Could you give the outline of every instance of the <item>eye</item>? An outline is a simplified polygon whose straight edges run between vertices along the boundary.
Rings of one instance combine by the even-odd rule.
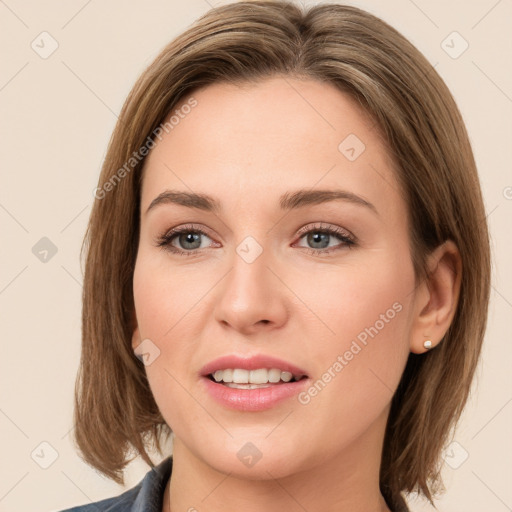
[[[303,247],[311,254],[316,255],[322,255],[345,248],[351,248],[356,242],[355,237],[347,231],[337,226],[332,226],[319,223],[312,225],[300,229],[298,234],[302,235],[300,240],[305,239],[307,244],[313,247],[298,246]],[[334,246],[330,245],[330,241],[334,238],[336,238],[341,242]]]
[[[300,228],[299,233],[301,241],[304,237],[306,242],[314,247],[297,246],[307,250],[310,254],[317,255],[324,255],[345,248],[349,248],[355,245],[356,241],[355,237],[350,233],[342,228],[335,226],[326,225],[322,223],[318,223]],[[201,251],[211,245],[202,243],[205,237],[211,240],[204,230],[192,224],[172,229],[160,236],[156,241],[156,245],[164,250],[180,255],[193,256],[203,252]],[[332,246],[329,241],[333,239],[337,239],[342,243]]]
[[[159,237],[157,241],[157,246],[165,250],[182,255],[191,256],[196,254],[209,245],[203,245],[201,238],[203,237],[210,238],[203,230],[192,225],[186,225],[181,227],[172,229],[172,230]],[[178,243],[181,247],[176,247],[175,243]]]

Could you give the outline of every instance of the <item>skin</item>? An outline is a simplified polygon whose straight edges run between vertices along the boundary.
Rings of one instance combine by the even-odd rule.
[[[141,197],[141,232],[133,282],[137,325],[131,342],[134,349],[148,337],[161,353],[145,370],[158,407],[175,435],[173,471],[165,492],[163,511],[304,511],[389,511],[379,490],[380,457],[391,398],[398,384],[410,352],[422,353],[425,339],[439,344],[454,315],[460,283],[460,256],[450,241],[429,255],[430,279],[416,283],[410,251],[407,208],[388,151],[375,125],[355,101],[332,86],[312,80],[279,77],[247,85],[215,84],[194,92],[198,105],[156,144],[146,160]],[[235,411],[217,404],[201,389],[199,371],[203,365],[224,354],[269,354],[304,368],[312,382],[318,381],[364,329],[374,325],[397,302],[402,308],[307,405],[292,397],[269,410],[258,412]],[[284,212],[279,209],[279,195],[299,189],[344,189],[373,204],[376,210],[348,201],[333,201]],[[191,223],[207,232],[194,256],[175,254],[157,246],[158,238],[171,229]],[[145,213],[152,200],[167,189],[209,194],[220,201],[223,209],[216,214],[175,204],[160,205]],[[357,238],[350,248],[333,234],[320,246],[297,230],[309,226],[314,234],[318,223],[340,227]],[[352,162],[337,147],[351,133],[365,143],[365,151]],[[250,264],[235,249],[248,236],[253,236],[264,252]],[[241,463],[236,453],[249,441],[263,454],[252,468]],[[187,239],[175,237],[172,246],[190,251]],[[316,247],[323,255],[310,253]]]

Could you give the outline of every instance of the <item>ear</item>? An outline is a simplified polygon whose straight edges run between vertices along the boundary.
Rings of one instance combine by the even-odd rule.
[[[424,345],[424,341],[431,340],[431,349],[439,344],[450,326],[456,311],[459,297],[462,271],[462,262],[458,248],[453,241],[448,240],[436,248],[427,258],[427,266],[428,274],[416,289],[414,304],[414,315],[411,332],[410,349],[412,353],[423,353],[428,350]]]

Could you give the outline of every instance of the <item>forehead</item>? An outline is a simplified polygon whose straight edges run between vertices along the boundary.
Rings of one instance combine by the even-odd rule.
[[[371,196],[377,200],[384,192],[396,202],[401,199],[389,151],[372,117],[350,96],[330,84],[313,80],[299,80],[288,76],[239,85],[218,82],[198,90],[175,107],[168,120],[172,119],[172,128],[165,132],[147,157],[144,168],[142,209],[146,209],[153,198],[167,188],[207,193],[233,203],[244,201],[251,204],[258,197],[270,197],[274,190],[276,199],[289,189],[343,187],[363,196]],[[193,108],[183,108],[191,101],[195,102]]]

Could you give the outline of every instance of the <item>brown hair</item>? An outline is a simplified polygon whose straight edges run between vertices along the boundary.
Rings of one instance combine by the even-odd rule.
[[[411,228],[411,246],[417,279],[426,276],[425,259],[431,250],[450,238],[461,252],[462,272],[460,296],[453,321],[441,344],[425,355],[410,354],[403,376],[393,398],[385,436],[380,473],[380,489],[390,508],[398,511],[403,505],[402,491],[423,493],[430,501],[442,483],[439,474],[441,452],[466,403],[480,351],[486,325],[490,283],[490,253],[485,213],[473,154],[461,115],[446,85],[422,54],[396,30],[372,14],[351,6],[326,4],[305,8],[278,0],[233,3],[212,9],[166,47],[139,78],[123,106],[105,158],[94,203],[82,250],[87,252],[83,292],[82,351],[75,396],[75,440],[84,460],[118,483],[123,483],[123,471],[131,448],[153,467],[145,448],[153,440],[161,454],[161,436],[170,432],[151,394],[143,364],[132,354],[131,339],[135,324],[132,281],[138,246],[140,189],[144,159],[130,160],[146,144],[153,141],[155,131],[167,118],[175,106],[195,89],[216,82],[248,83],[278,75],[317,80],[332,84],[356,99],[375,120],[397,165],[397,176],[407,201]]]

